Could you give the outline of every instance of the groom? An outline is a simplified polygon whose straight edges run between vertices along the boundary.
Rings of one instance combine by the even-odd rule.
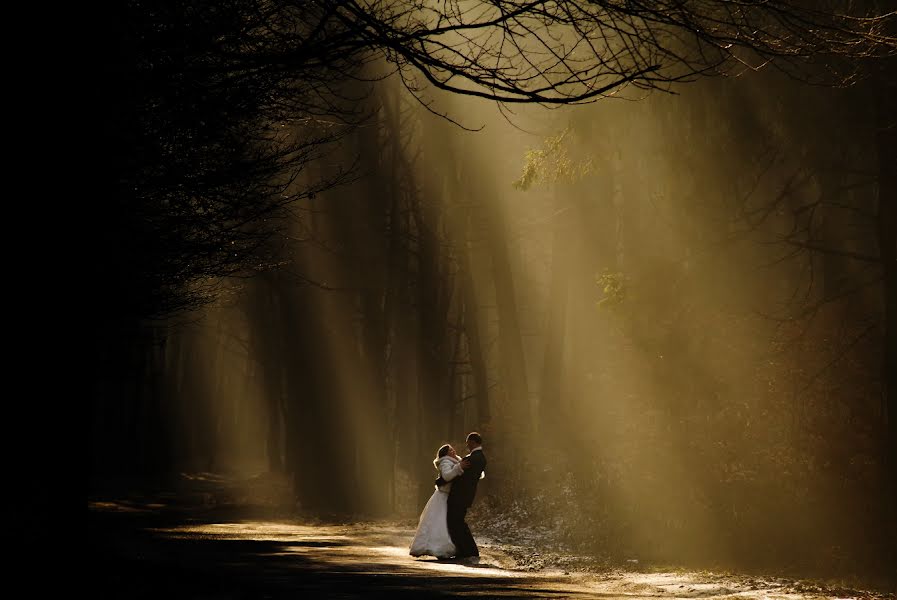
[[[477,546],[465,521],[466,514],[472,503],[476,492],[478,481],[482,477],[487,462],[482,448],[482,437],[477,432],[472,432],[467,437],[467,446],[470,452],[462,461],[463,474],[453,479],[448,499],[447,514],[447,523],[449,535],[456,547],[456,559],[465,559],[479,557],[479,552]],[[444,485],[445,481],[441,477],[435,481],[437,486]]]

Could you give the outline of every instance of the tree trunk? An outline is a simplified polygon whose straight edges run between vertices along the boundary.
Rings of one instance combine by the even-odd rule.
[[[892,77],[878,86],[878,113],[877,142],[879,169],[878,194],[878,246],[883,269],[884,315],[884,341],[882,370],[883,382],[882,386],[887,459],[889,469],[891,522],[897,521],[894,511],[897,504],[897,126],[893,109],[897,100],[897,85]],[[896,72],[892,67],[890,74]],[[897,534],[890,539],[897,539]]]
[[[365,450],[378,442],[389,429],[387,398],[386,338],[387,315],[384,301],[388,279],[389,248],[386,239],[386,224],[389,217],[391,187],[383,174],[380,137],[376,127],[361,127],[358,139],[362,159],[370,173],[371,184],[366,186],[367,194],[357,196],[351,214],[342,215],[339,220],[356,224],[349,228],[346,245],[354,257],[352,278],[359,282],[361,288],[357,297],[361,315],[361,340],[357,346],[361,353],[357,355],[361,388],[355,396],[364,404],[365,422],[359,424],[358,438],[360,442],[359,466],[367,483],[363,510],[378,517],[387,514],[390,494],[393,487],[393,464],[378,454]]]
[[[505,397],[504,404],[508,412],[508,418],[505,427],[512,434],[505,441],[508,455],[522,461],[522,448],[532,440],[531,428],[532,422],[528,392],[527,375],[520,323],[508,242],[507,227],[501,212],[499,197],[486,198],[481,205],[487,227],[487,236],[492,262],[492,271],[495,288],[498,320],[502,382]],[[520,472],[519,465],[515,465],[514,472]]]
[[[472,228],[471,223],[470,210],[465,210],[463,216],[463,234],[459,256],[460,279],[463,291],[463,318],[465,334],[475,389],[478,427],[482,429],[490,428],[491,414],[489,400],[489,389],[486,364],[481,339],[480,317],[477,300],[477,294],[471,269],[470,250]]]
[[[555,432],[560,417],[562,386],[562,377],[571,266],[571,258],[570,254],[572,229],[568,225],[570,218],[570,208],[564,206],[561,193],[557,189],[555,193],[551,266],[551,284],[546,329],[546,344],[543,364],[538,422],[544,433],[550,436]]]
[[[447,438],[448,402],[444,375],[448,360],[445,333],[445,323],[441,308],[442,303],[440,286],[442,277],[439,261],[439,243],[436,224],[432,210],[425,214],[420,202],[415,208],[418,240],[418,307],[420,315],[420,330],[418,340],[418,382],[421,433],[419,450],[421,454],[431,453]],[[432,478],[427,478],[421,470],[420,477],[416,478],[419,483],[419,499],[423,500],[432,493]]]

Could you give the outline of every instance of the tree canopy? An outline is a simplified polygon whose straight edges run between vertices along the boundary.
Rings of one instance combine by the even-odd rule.
[[[346,180],[350,165],[324,169],[316,160],[351,126],[365,118],[357,103],[379,79],[395,74],[426,107],[438,112],[426,86],[504,103],[577,104],[632,90],[661,89],[705,75],[759,68],[770,62],[793,73],[834,84],[851,83],[862,69],[870,71],[897,54],[896,13],[882,10],[873,3],[705,0],[652,2],[580,1],[371,1],[193,0],[170,6],[132,0],[113,15],[115,53],[106,68],[108,109],[103,129],[111,187],[95,208],[95,273],[100,296],[117,300],[97,302],[99,314],[132,317],[162,316],[204,303],[216,278],[250,273],[273,265],[271,248],[290,203]]]

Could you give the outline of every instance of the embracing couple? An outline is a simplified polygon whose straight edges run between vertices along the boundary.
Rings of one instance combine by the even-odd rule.
[[[478,548],[465,521],[466,514],[473,502],[478,482],[485,474],[486,459],[482,449],[482,438],[477,432],[471,432],[466,441],[469,454],[461,460],[452,445],[446,444],[439,448],[434,464],[440,475],[435,483],[436,490],[428,501],[420,517],[418,527],[409,551],[412,556],[431,555],[441,559],[452,558],[475,563],[479,556]]]

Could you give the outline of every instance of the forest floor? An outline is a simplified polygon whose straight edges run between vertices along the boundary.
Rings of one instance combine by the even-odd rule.
[[[409,557],[407,550],[415,530],[408,522],[337,522],[286,515],[274,505],[247,507],[218,480],[193,478],[190,486],[164,493],[97,496],[88,499],[88,597],[152,598],[275,598],[305,596],[319,598],[474,596],[480,597],[665,599],[716,598],[795,600],[826,598],[874,600],[894,599],[894,593],[846,588],[832,583],[668,568],[664,569],[635,564],[620,568],[591,567],[579,557],[543,553],[517,541],[477,535],[482,555],[478,565]]]

